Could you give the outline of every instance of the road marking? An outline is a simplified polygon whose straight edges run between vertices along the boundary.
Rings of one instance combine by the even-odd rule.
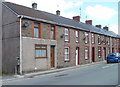
[[[108,68],[114,65],[115,64],[111,64],[111,65],[104,66],[102,67],[103,69]]]

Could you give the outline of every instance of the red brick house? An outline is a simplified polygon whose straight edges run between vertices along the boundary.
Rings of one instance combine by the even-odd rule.
[[[56,14],[53,14],[38,10],[37,9],[36,2],[32,4],[33,8],[30,8],[16,4],[8,2],[3,2],[2,5],[2,10],[4,15],[2,16],[3,20],[2,22],[4,27],[2,29],[3,38],[2,43],[3,51],[2,49],[3,67],[3,72],[16,73],[16,72],[21,74],[24,73],[31,72],[35,71],[48,70],[52,68],[60,68],[73,66],[90,63],[95,62],[103,61],[105,60],[108,53],[115,52],[120,52],[120,36],[108,30],[108,27],[101,28],[101,25],[92,26],[92,20],[88,20],[87,19],[85,23],[80,22],[80,18],[79,16],[75,16],[71,19],[60,16],[60,11],[58,10],[57,9]]]

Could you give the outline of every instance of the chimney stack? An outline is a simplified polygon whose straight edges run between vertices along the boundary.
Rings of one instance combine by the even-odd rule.
[[[102,28],[106,30],[108,31],[109,29],[109,27],[105,26],[105,27]]]
[[[58,9],[56,12],[56,15],[60,16],[60,11]]]
[[[78,21],[80,21],[80,16],[75,16],[74,15],[73,20]]]
[[[86,20],[85,23],[91,25],[92,25],[92,20]]]
[[[35,11],[37,8],[37,3],[32,3],[32,7]]]
[[[96,25],[96,27],[101,28],[103,26],[99,25]]]

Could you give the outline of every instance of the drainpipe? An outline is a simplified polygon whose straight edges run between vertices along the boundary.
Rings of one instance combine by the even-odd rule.
[[[110,49],[111,47],[110,53],[112,53],[112,37],[110,37]]]
[[[23,25],[21,23],[23,16],[19,16],[20,20],[20,73],[22,76],[22,29],[21,25]]]
[[[89,36],[89,40],[90,46],[89,50],[90,56],[90,63],[92,63],[92,53],[91,55],[92,50],[92,48],[91,50],[92,46],[91,41],[92,43],[91,36],[91,32],[90,30]]]

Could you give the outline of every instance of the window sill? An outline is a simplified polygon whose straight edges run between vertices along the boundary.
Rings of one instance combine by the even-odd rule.
[[[47,58],[48,57],[35,57],[35,59]]]
[[[70,62],[70,60],[64,60],[64,62]]]

